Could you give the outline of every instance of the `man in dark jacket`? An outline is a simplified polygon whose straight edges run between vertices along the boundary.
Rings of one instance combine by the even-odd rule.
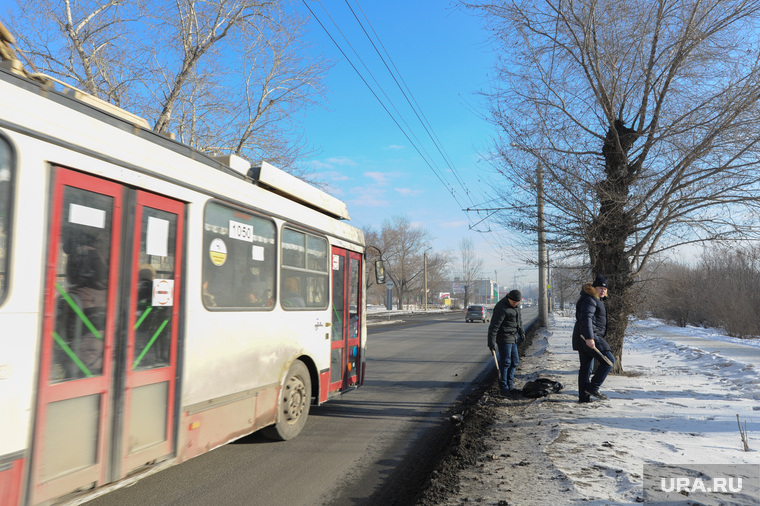
[[[607,398],[604,394],[600,392],[600,388],[612,367],[600,358],[599,352],[605,356],[614,364],[614,357],[610,347],[605,338],[607,327],[606,309],[602,299],[606,298],[608,287],[606,278],[602,275],[597,275],[593,283],[585,283],[576,305],[576,321],[573,332],[572,339],[573,349],[579,352],[580,365],[578,378],[579,394],[579,403],[586,403],[591,402],[591,396],[603,400]],[[598,365],[595,374],[591,377],[593,359],[597,359]]]
[[[514,373],[519,362],[518,347],[519,342],[525,337],[519,304],[521,300],[521,294],[519,290],[512,290],[501,300],[495,305],[488,331],[488,346],[491,351],[495,350],[498,345],[499,367],[500,376],[498,382],[501,395],[509,395],[514,392],[513,385]]]

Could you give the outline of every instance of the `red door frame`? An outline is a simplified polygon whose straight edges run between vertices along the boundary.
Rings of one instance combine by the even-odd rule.
[[[181,277],[184,229],[184,203],[137,190],[137,209],[134,226],[132,260],[127,274],[120,271],[123,262],[121,238],[124,229],[133,225],[125,222],[124,201],[125,185],[55,166],[53,172],[53,184],[48,248],[46,264],[44,305],[36,411],[28,497],[30,504],[49,500],[91,483],[101,486],[111,480],[109,465],[119,445],[115,444],[119,435],[113,433],[114,424],[113,416],[120,411],[114,404],[114,385],[118,383],[115,373],[125,374],[124,408],[119,416],[123,416],[122,431],[120,477],[124,477],[132,468],[153,458],[164,456],[174,452],[174,430],[177,353],[177,339],[179,328]],[[107,294],[102,375],[93,377],[73,380],[52,384],[50,380],[53,357],[57,291],[56,287],[59,259],[58,253],[61,240],[64,194],[66,186],[113,197]],[[119,335],[127,335],[127,361],[123,368],[115,363],[116,315],[117,301],[123,283],[129,280],[129,304],[134,306],[137,295],[137,283],[143,207],[159,209],[176,215],[175,272],[171,331],[170,366],[157,369],[132,372],[127,364],[134,364],[135,331],[135,311],[129,311],[128,331],[119,331]],[[43,482],[42,470],[45,441],[45,429],[48,423],[48,405],[53,402],[96,394],[100,396],[97,442],[95,464]],[[166,441],[128,456],[129,415],[131,407],[131,392],[134,387],[168,380]]]
[[[347,267],[348,284],[347,302],[350,307],[351,303],[351,283],[356,287],[357,300],[355,301],[356,309],[356,337],[349,336],[347,343],[347,351],[355,352],[353,361],[356,365],[352,370],[347,372],[345,388],[359,384],[360,380],[360,368],[362,364],[361,331],[362,327],[362,311],[361,313],[363,292],[363,271],[362,256],[357,253],[349,251]],[[351,279],[351,269],[350,267],[352,259],[357,261],[356,279]]]
[[[176,387],[177,343],[180,315],[179,303],[180,299],[182,255],[182,240],[184,233],[184,204],[180,202],[153,194],[139,191],[137,195],[137,208],[135,214],[130,282],[128,334],[125,370],[126,370],[122,440],[122,451],[121,478],[125,477],[131,470],[147,461],[172,453],[174,449],[174,400]],[[146,207],[168,212],[177,216],[175,236],[174,289],[173,298],[169,366],[141,371],[132,371],[135,360],[135,339],[136,307],[138,283],[140,250],[142,233],[142,216]],[[139,387],[160,382],[168,382],[166,440],[162,443],[129,455],[129,424],[132,405],[132,390]]]
[[[116,253],[120,250],[123,192],[123,185],[61,168],[55,168],[54,173],[48,250],[45,279],[46,287],[37,401],[31,475],[31,502],[35,503],[61,495],[57,487],[74,482],[95,482],[100,485],[106,481],[107,458],[110,436],[109,417],[111,401],[110,391],[113,371],[114,328],[120,256]],[[50,384],[55,322],[56,282],[58,263],[58,251],[61,232],[62,208],[65,186],[77,188],[113,197],[109,263],[108,267],[109,279],[107,295],[102,374],[95,377],[79,379],[56,384]],[[95,464],[91,466],[42,483],[41,469],[44,442],[44,429],[47,423],[47,406],[52,402],[95,394],[100,395],[100,418],[98,422],[98,437]]]
[[[343,320],[340,340],[331,341],[331,355],[333,350],[342,349],[341,360],[341,380],[329,383],[328,392],[342,391],[360,382],[360,374],[358,370],[361,365],[361,321],[362,315],[360,310],[362,301],[362,255],[342,248],[332,246],[332,255],[336,255],[344,259],[343,270]],[[351,302],[350,297],[352,284],[356,284],[357,290],[356,310],[357,314],[356,329],[357,327],[356,337],[350,337],[350,308]],[[352,349],[356,350],[355,362],[357,366],[348,372],[349,356]],[[351,279],[351,260],[358,260],[357,279]],[[335,276],[335,268],[332,275]]]

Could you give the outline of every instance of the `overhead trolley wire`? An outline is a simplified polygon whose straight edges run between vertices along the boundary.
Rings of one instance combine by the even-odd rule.
[[[354,70],[396,125],[439,180],[445,186],[449,185],[438,172],[433,167],[431,163],[422,152],[418,146],[399,122],[373,88],[341,46],[338,43],[316,14],[306,2],[306,0],[301,0],[349,64]],[[322,7],[345,40],[377,85],[393,107],[392,103],[387,95],[359,56],[343,33],[322,4],[320,0],[317,1]],[[397,114],[402,115],[396,110]],[[402,117],[401,121],[404,121]]]
[[[443,146],[430,123],[416,100],[411,90],[404,79],[371,23],[371,22],[361,7],[357,0],[355,2],[375,38],[385,54],[390,63],[390,67],[360,20],[351,6],[349,0],[345,0],[346,5],[348,6],[357,22],[362,29],[399,89],[419,121],[423,127],[464,192],[472,202],[470,194],[451,161]]]
[[[421,150],[427,154],[427,150],[416,145],[410,136],[399,123],[378,95],[346,53],[312,9],[306,4],[306,0],[302,0],[311,14],[315,19],[367,87],[441,183],[445,186],[467,217],[470,230],[480,233],[486,242],[497,252],[506,250],[510,247],[505,238],[493,233],[489,224],[485,230],[479,230],[477,226],[490,219],[495,213],[489,212],[485,217],[475,222],[469,212],[477,209],[465,208],[461,203],[454,188],[434,166],[434,161],[426,159]],[[388,58],[399,79],[397,79],[353,9],[348,5],[354,17],[359,24],[388,71],[391,75],[428,135],[445,161],[468,200],[473,204],[472,195],[462,180],[426,117],[378,36],[360,5],[356,2],[358,7]],[[396,112],[401,117],[401,121],[411,130],[407,122],[403,120],[403,116],[394,105],[379,83],[320,0],[317,0],[320,5],[353,52]],[[415,140],[419,141],[412,131],[411,133]],[[399,80],[403,83],[403,87],[399,84]],[[404,86],[409,95],[403,90]]]
[[[444,185],[460,207],[463,207],[452,184],[445,180],[443,173],[433,165],[435,164],[425,148],[419,145],[419,140],[387,94],[347,38],[320,0],[317,1],[348,45],[371,77],[379,89],[399,116],[400,120],[394,116],[378,94],[345,51],[330,32],[320,18],[308,4],[305,0],[301,0],[314,18],[375,98],[397,126],[439,181]],[[358,19],[352,8],[351,10],[354,16],[371,43],[396,82],[397,86],[401,87],[369,35],[364,27]],[[453,173],[466,195],[471,200],[469,193],[463,183],[449,162]],[[403,128],[399,121],[404,122],[409,132]],[[440,154],[444,156],[440,147],[436,144]],[[414,107],[412,107],[418,117],[422,121]],[[405,98],[409,101],[402,88]],[[427,128],[428,135],[432,137]]]
[[[418,138],[399,110],[395,106],[393,102],[362,58],[348,39],[336,21],[332,17],[321,2],[321,0],[317,0],[320,4],[330,20],[336,28],[358,60],[374,82],[376,86],[385,98],[390,106],[395,112],[401,122],[406,126],[407,130],[405,131],[397,124],[404,134],[407,135],[407,131],[412,136],[417,143],[417,145],[407,136],[409,140],[426,163],[430,166],[432,158]],[[446,178],[441,174],[436,173],[435,167],[430,167],[440,180]],[[393,117],[386,108],[386,112]],[[443,184],[448,186],[448,181]],[[424,155],[418,150],[424,151]],[[357,69],[352,65],[355,70]],[[375,95],[378,100],[380,99]]]

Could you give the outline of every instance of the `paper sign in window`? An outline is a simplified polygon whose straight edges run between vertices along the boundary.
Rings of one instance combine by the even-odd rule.
[[[71,203],[69,209],[69,222],[75,224],[83,225],[91,227],[103,229],[105,226],[106,211],[94,208]]]
[[[153,279],[152,306],[173,306],[174,279]]]
[[[164,257],[168,256],[169,225],[169,221],[153,217],[148,217],[146,236],[146,254],[160,257]]]

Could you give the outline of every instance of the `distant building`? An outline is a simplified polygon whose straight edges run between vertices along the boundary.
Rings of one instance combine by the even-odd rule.
[[[471,298],[473,303],[490,304],[495,304],[498,300],[498,290],[496,282],[490,279],[481,279],[473,282],[473,293]]]
[[[499,291],[497,283],[490,279],[481,279],[473,281],[469,297],[469,304],[495,304],[499,299]],[[453,298],[462,298],[465,292],[464,287],[465,283],[459,278],[455,278],[451,284],[452,287],[451,294]]]

